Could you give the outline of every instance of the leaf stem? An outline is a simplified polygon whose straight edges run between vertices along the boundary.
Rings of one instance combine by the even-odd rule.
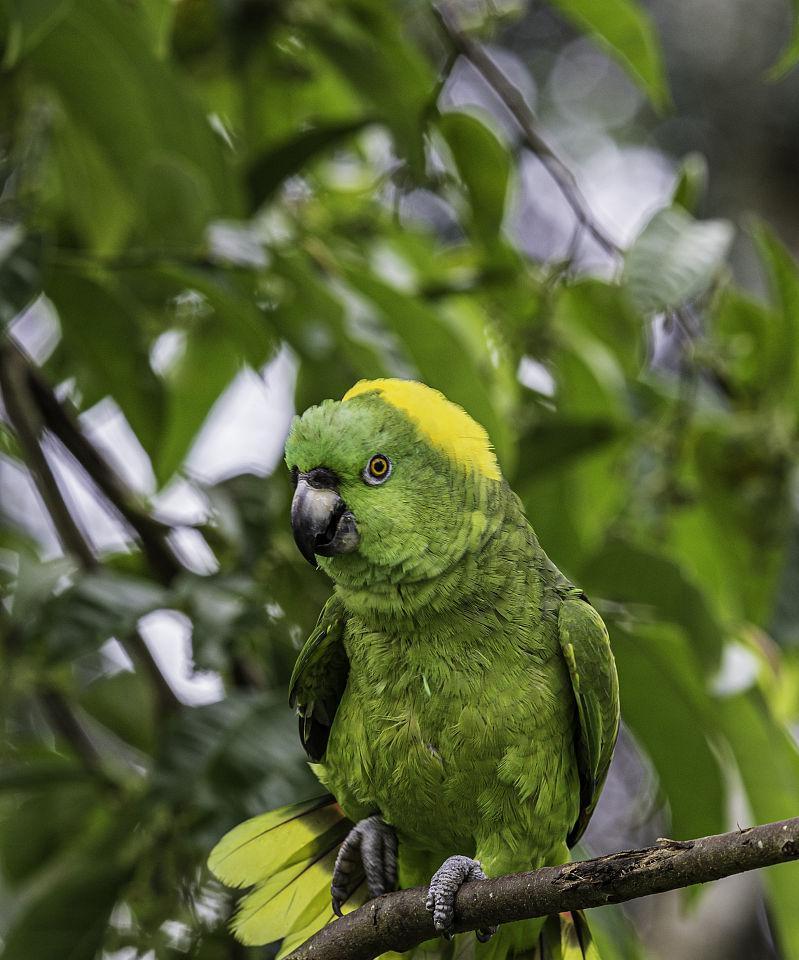
[[[483,48],[459,29],[443,5],[433,5],[433,12],[451,46],[474,66],[499,97],[512,115],[521,131],[526,145],[540,160],[571,208],[578,220],[605,252],[617,259],[623,255],[622,248],[615,242],[594,217],[574,175],[555,150],[537,130],[537,120],[521,92],[487,54]]]

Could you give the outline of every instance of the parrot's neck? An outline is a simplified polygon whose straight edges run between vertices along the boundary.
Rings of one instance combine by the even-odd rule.
[[[432,575],[425,575],[423,559],[413,573],[398,582],[371,584],[367,587],[359,588],[338,583],[335,591],[350,614],[358,617],[368,628],[380,631],[393,625],[404,633],[431,626],[437,620],[451,617],[462,606],[494,608],[498,598],[529,580],[534,570],[540,580],[559,575],[542,550],[516,496],[504,483],[489,511],[480,518],[491,517],[491,521],[483,523],[478,537],[448,566]]]

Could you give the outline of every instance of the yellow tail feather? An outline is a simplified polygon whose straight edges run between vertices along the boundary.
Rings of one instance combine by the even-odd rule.
[[[323,797],[268,812],[238,825],[221,839],[209,856],[208,864],[211,871],[221,882],[233,887],[255,887],[241,901],[232,923],[233,932],[240,941],[248,945],[260,945],[288,937],[298,931],[309,936],[332,918],[330,880],[336,852],[351,826],[332,796]]]

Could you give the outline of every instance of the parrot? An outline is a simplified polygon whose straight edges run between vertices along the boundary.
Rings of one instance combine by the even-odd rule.
[[[620,722],[618,680],[607,627],[584,593],[561,573],[541,547],[519,499],[503,477],[487,431],[462,408],[420,381],[388,379],[360,380],[338,401],[326,400],[293,419],[284,458],[294,487],[290,520],[298,551],[332,580],[333,591],[297,658],[288,698],[299,717],[299,738],[326,795],[255,816],[227,833],[212,851],[208,865],[217,878],[230,886],[251,887],[232,922],[234,934],[247,945],[283,940],[279,957],[284,957],[338,915],[398,887],[427,886],[427,905],[440,938],[401,956],[490,959],[599,956],[581,912],[454,935],[456,893],[463,883],[566,862],[592,816],[613,755]]]

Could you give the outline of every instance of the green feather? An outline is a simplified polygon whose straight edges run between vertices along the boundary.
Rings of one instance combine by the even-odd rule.
[[[327,796],[288,806],[247,820],[226,834],[213,849],[208,860],[209,869],[222,882],[229,886],[243,887],[264,881],[285,868],[307,861],[346,835],[347,827],[343,814],[332,796]]]

